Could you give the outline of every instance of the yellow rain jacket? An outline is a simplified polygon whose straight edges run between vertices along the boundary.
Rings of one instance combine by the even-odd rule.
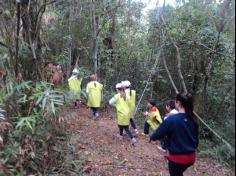
[[[116,94],[114,98],[116,99],[116,103],[115,105],[117,112],[117,117],[118,125],[127,126],[129,125],[130,121],[130,116],[129,118],[130,112],[130,111],[128,99],[125,100],[120,94]]]
[[[148,116],[147,122],[153,130],[156,130],[162,122],[162,119],[160,115],[159,110],[155,107],[154,106]]]
[[[102,94],[103,85],[101,83],[95,82],[89,82],[87,85],[88,100],[87,105],[90,107],[99,108],[101,106]]]
[[[129,107],[130,109],[130,113],[129,117],[131,118],[135,117],[134,116],[136,105],[136,91],[135,90],[131,90],[131,94],[130,91],[127,91],[126,96],[127,94]]]
[[[76,76],[72,76],[72,77],[68,79],[69,87],[70,91],[71,91],[75,93],[81,93],[82,92],[81,87],[81,85],[83,78],[78,79]]]

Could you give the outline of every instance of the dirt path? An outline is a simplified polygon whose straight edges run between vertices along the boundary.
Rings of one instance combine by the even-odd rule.
[[[85,108],[77,111],[78,117],[70,121],[69,129],[72,133],[71,144],[74,145],[77,159],[82,162],[81,167],[82,172],[86,173],[86,175],[97,176],[168,176],[167,164],[164,158],[164,153],[157,148],[158,144],[156,143],[149,143],[147,138],[141,135],[137,137],[137,146],[132,146],[127,136],[122,140],[117,139],[116,135],[118,131],[117,125],[115,119],[111,119],[107,114],[103,113],[98,121],[93,120],[89,117],[90,111]],[[211,161],[207,159],[199,159],[194,167],[188,169],[188,171],[184,174],[187,176],[230,176],[235,174],[219,165],[215,164]]]

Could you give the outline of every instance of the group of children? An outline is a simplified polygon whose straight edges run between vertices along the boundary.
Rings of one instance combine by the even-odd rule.
[[[134,144],[136,143],[136,140],[129,127],[130,126],[134,129],[135,135],[139,134],[139,132],[134,121],[135,112],[136,106],[136,91],[131,89],[131,85],[130,81],[126,80],[128,81],[123,81],[120,83],[116,84],[116,89],[117,93],[115,96],[110,99],[109,104],[115,107],[116,107],[117,113],[117,121],[119,129],[119,134],[116,136],[120,139],[124,138],[123,137],[123,131],[125,130],[131,140],[131,143]],[[148,106],[150,110],[150,112],[144,112],[143,115],[145,118],[144,127],[144,131],[141,135],[148,136],[149,136],[149,131],[151,127],[152,130],[156,130],[162,122],[162,119],[159,111],[157,107],[156,108],[156,104],[155,100],[149,100],[148,102]],[[173,114],[175,112],[173,106],[168,104],[166,107],[167,115]],[[163,139],[162,144],[162,148],[165,149],[166,143]],[[167,103],[171,102],[175,102],[173,101],[168,101]]]
[[[136,140],[135,136],[139,134],[137,127],[134,120],[136,105],[136,91],[131,88],[131,82],[127,80],[116,84],[116,93],[109,101],[110,105],[116,108],[117,124],[118,124],[119,132],[116,136],[120,139],[122,139],[125,131],[128,135],[131,140],[131,144],[135,144]],[[98,82],[96,75],[91,75],[90,80],[86,87],[87,101],[87,106],[92,110],[92,116],[94,120],[98,119],[99,115],[98,110],[101,106],[103,85]],[[152,130],[156,130],[163,120],[162,119],[159,111],[156,105],[155,100],[148,100],[148,106],[151,112],[144,112],[143,115],[145,117],[144,128],[142,135],[149,136],[149,131],[151,127]],[[77,94],[81,93],[82,89],[81,90],[81,85],[83,78],[78,69],[74,69],[72,72],[72,76],[68,79],[69,86],[71,91]],[[166,115],[165,119],[171,114],[178,112],[174,108],[174,101],[168,101],[166,105]],[[161,141],[162,149],[166,148],[165,140]],[[79,99],[76,99],[75,105],[77,108],[80,104]],[[132,126],[135,135],[133,135],[129,127]]]
[[[170,100],[165,103],[165,116],[163,120],[162,119],[156,103],[153,99],[148,101],[149,112],[143,112],[143,116],[145,117],[143,136],[149,136],[150,127],[154,132],[150,137],[150,141],[161,140],[161,147],[158,149],[164,150],[168,150],[168,161],[169,171],[171,176],[183,176],[183,172],[195,162],[196,158],[196,151],[198,144],[198,125],[194,119],[193,112],[193,97],[189,94],[178,94],[175,100]],[[116,110],[117,122],[119,130],[117,137],[123,140],[124,130],[131,140],[131,144],[135,144],[137,142],[129,127],[132,126],[136,135],[140,133],[139,132],[135,124],[134,120],[136,105],[136,91],[131,88],[131,83],[128,81],[123,81],[120,83],[116,84],[116,94],[109,100],[109,104],[117,109]],[[97,81],[97,76],[95,75],[90,76],[91,81],[87,85],[86,89],[87,97],[87,106],[91,108],[93,115],[93,119],[95,120],[99,117],[98,110],[101,105],[103,85]],[[83,78],[80,76],[78,70],[74,70],[71,78],[68,80],[70,89],[75,92],[80,93],[81,91],[81,83]]]

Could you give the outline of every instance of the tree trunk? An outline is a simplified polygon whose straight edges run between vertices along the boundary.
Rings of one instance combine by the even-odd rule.
[[[98,70],[98,46],[97,35],[98,31],[99,17],[96,16],[96,3],[95,5],[96,1],[94,0],[92,0],[92,10],[91,8],[92,12],[92,19],[93,35],[93,47],[92,56],[94,64],[94,74],[97,74]]]
[[[22,16],[21,17],[22,22],[23,26],[22,35],[23,35],[23,39],[28,45],[28,47],[32,54],[32,58],[25,58],[21,61],[21,65],[23,65],[24,74],[22,75],[25,80],[40,79],[42,79],[43,76],[42,71],[44,66],[42,62],[42,46],[40,36],[41,24],[42,16],[46,9],[46,2],[42,5],[38,7],[38,5],[35,1],[27,0],[23,0],[21,3]]]
[[[20,18],[21,14],[20,11],[21,13],[20,6],[20,2],[18,2],[16,3],[17,7],[17,22],[16,37],[16,47],[15,62],[15,77],[17,80],[18,74],[18,63],[19,57],[18,59],[19,47],[19,41],[20,25]]]

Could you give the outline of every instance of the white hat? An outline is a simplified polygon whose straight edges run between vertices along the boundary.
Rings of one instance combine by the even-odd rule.
[[[116,85],[116,89],[118,89],[122,88],[122,84],[121,83],[117,83]]]
[[[76,69],[73,69],[72,73],[77,74],[79,74],[80,73],[78,69],[74,68]]]
[[[126,80],[127,81],[122,81],[122,86],[125,87],[130,87],[131,85],[130,81]]]

